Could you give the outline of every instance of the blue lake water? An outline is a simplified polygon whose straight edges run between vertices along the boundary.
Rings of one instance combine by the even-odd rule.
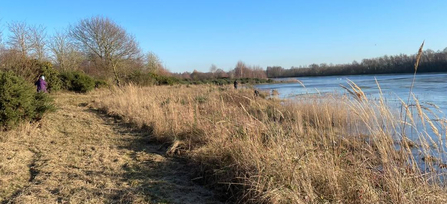
[[[395,74],[393,75],[365,75],[343,76],[304,77],[294,78],[299,80],[304,84],[305,88],[299,83],[273,84],[265,84],[255,86],[259,89],[264,90],[270,90],[275,89],[279,91],[281,98],[292,98],[298,95],[305,94],[328,93],[338,93],[342,94],[347,93],[340,85],[349,86],[347,82],[348,79],[356,83],[370,99],[379,98],[379,90],[375,80],[377,80],[382,90],[384,97],[390,102],[394,101],[399,102],[399,98],[407,101],[408,96],[413,79],[413,74]],[[413,92],[420,102],[425,103],[432,103],[438,105],[443,112],[447,112],[447,73],[438,73],[436,74],[417,74],[416,77]],[[276,79],[279,80],[287,80],[285,79]]]
[[[359,86],[370,100],[378,99],[380,97],[379,90],[376,80],[380,86],[385,100],[391,108],[399,110],[401,106],[400,99],[407,102],[413,78],[413,74],[391,74],[389,75],[364,75],[342,76],[303,77],[288,79],[297,79],[303,83],[289,83],[265,84],[256,86],[257,89],[270,91],[277,90],[280,98],[293,100],[293,98],[308,94],[323,94],[327,93],[346,94],[349,93],[339,85],[342,85],[349,88],[348,81],[349,79]],[[414,86],[412,91],[421,104],[426,107],[430,107],[436,113],[437,117],[428,111],[427,114],[434,122],[440,118],[446,118],[444,113],[447,113],[447,73],[431,73],[429,74],[417,74],[415,80]],[[446,148],[446,138],[447,134],[444,127],[437,121],[436,125],[442,135],[442,149]],[[441,151],[433,151],[432,155],[440,158],[443,162],[447,162],[447,152],[443,150]],[[430,128],[426,128],[428,133],[435,141],[439,141],[435,136],[433,132]],[[419,155],[418,150],[414,149],[414,155],[420,159],[424,156]],[[417,141],[417,135],[413,134],[409,134],[410,139]],[[422,128],[422,125],[418,125],[417,129]],[[433,103],[440,108],[434,108]],[[410,100],[410,104],[414,104],[414,101]],[[287,78],[283,78],[278,80],[287,80]],[[422,169],[425,165],[421,164]]]

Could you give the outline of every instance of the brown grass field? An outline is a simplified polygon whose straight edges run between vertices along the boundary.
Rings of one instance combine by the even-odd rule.
[[[129,86],[118,88],[99,90],[87,95],[71,94],[66,93],[55,95],[59,110],[48,115],[38,123],[24,125],[12,131],[0,133],[0,148],[3,153],[0,157],[0,200],[6,203],[212,203],[224,198],[228,202],[253,203],[447,203],[447,190],[440,181],[444,179],[442,164],[436,159],[428,156],[443,149],[442,137],[445,132],[445,122],[429,120],[424,108],[418,103],[414,104],[417,114],[407,111],[408,122],[404,122],[396,111],[389,108],[382,99],[375,101],[368,99],[355,84],[351,83],[351,95],[325,95],[303,96],[294,100],[284,101],[269,97],[265,92],[261,97],[254,96],[252,89],[235,90],[229,87],[207,86],[175,86],[143,87]],[[436,135],[432,138],[421,131],[419,141],[411,141],[400,133],[404,125],[412,127],[418,123],[425,123],[424,127],[433,131]],[[427,159],[423,160],[430,170],[421,170],[418,165],[419,161],[411,154],[415,147]]]
[[[365,203],[387,202],[392,203],[442,203],[447,201],[446,190],[438,181],[444,178],[438,171],[421,171],[411,152],[416,145],[404,136],[394,134],[401,130],[402,126],[416,124],[418,115],[411,115],[411,111],[407,111],[410,122],[404,122],[382,101],[369,101],[358,86],[351,82],[353,97],[332,95],[303,97],[292,101],[284,101],[255,97],[250,89],[236,90],[212,86],[170,87],[158,87],[142,88],[131,86],[109,92],[105,91],[99,99],[95,101],[94,106],[103,110],[109,114],[121,116],[124,120],[150,132],[152,137],[158,141],[173,144],[167,154],[183,155],[193,161],[204,183],[225,186],[232,191],[239,202],[267,203],[322,203],[326,202]],[[429,136],[421,134],[418,143],[421,147],[420,151],[425,154],[443,149],[432,144],[444,145],[439,134],[439,141],[432,141]],[[418,109],[422,122],[429,124],[423,127],[435,128],[434,122],[424,118],[424,114],[419,104]],[[436,163],[426,159],[426,165],[435,168]],[[396,143],[402,147],[397,150]]]
[[[15,130],[7,132],[0,132],[0,199],[0,203],[24,203],[29,204],[52,203],[219,203],[211,192],[193,183],[191,179],[190,167],[183,160],[165,156],[165,149],[157,145],[150,143],[148,133],[133,129],[117,118],[107,116],[86,105],[99,96],[95,93],[87,95],[63,93],[55,95],[58,110],[45,116],[40,122],[33,124],[25,124]]]

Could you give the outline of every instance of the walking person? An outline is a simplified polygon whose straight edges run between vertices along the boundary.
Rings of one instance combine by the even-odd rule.
[[[234,88],[237,89],[238,87],[238,83],[236,79],[234,82]]]
[[[35,83],[35,84],[37,88],[37,92],[42,92],[47,93],[47,82],[45,80],[45,76],[42,75]]]

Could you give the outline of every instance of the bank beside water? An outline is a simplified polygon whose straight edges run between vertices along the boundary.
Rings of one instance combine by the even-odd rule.
[[[422,171],[414,157],[413,146],[403,135],[392,135],[403,125],[386,103],[377,103],[367,98],[359,100],[347,95],[328,94],[307,96],[301,100],[280,100],[255,96],[252,89],[234,90],[231,86],[201,86],[173,86],[140,88],[132,86],[124,87],[111,91],[104,91],[93,105],[109,114],[120,116],[125,121],[150,132],[152,140],[172,145],[168,148],[167,154],[187,158],[196,169],[195,181],[227,193],[228,198],[244,202],[288,203],[333,202],[360,203],[383,202],[400,203],[404,202],[415,203],[427,202],[442,203],[447,201],[446,190],[440,182],[443,175],[436,171]],[[422,153],[433,151],[430,140],[425,137],[426,141],[420,149]],[[426,167],[435,167],[440,164],[432,157],[425,156]],[[396,142],[402,147],[398,152]]]

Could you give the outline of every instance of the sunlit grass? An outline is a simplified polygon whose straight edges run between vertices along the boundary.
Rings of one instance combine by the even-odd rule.
[[[152,137],[159,141],[175,144],[167,152],[172,155],[179,154],[189,158],[197,164],[197,170],[209,184],[226,185],[237,192],[238,199],[245,202],[292,203],[327,202],[366,203],[384,202],[397,203],[413,203],[430,202],[441,203],[447,200],[445,188],[437,182],[441,178],[436,171],[422,171],[412,153],[415,144],[399,132],[404,124],[398,115],[384,103],[383,98],[378,101],[369,101],[358,86],[351,82],[352,96],[327,95],[303,96],[295,100],[285,101],[255,97],[252,89],[237,90],[212,86],[179,86],[142,88],[133,86],[129,86],[111,91],[103,91],[103,96],[96,100],[95,106],[113,115],[118,115],[128,122],[152,132]],[[434,151],[426,135],[421,134],[418,143],[421,148],[421,152],[427,155]],[[405,125],[414,125],[416,116],[409,113],[410,122]],[[427,166],[439,169],[435,163],[426,159]],[[425,116],[424,122],[435,123]]]

